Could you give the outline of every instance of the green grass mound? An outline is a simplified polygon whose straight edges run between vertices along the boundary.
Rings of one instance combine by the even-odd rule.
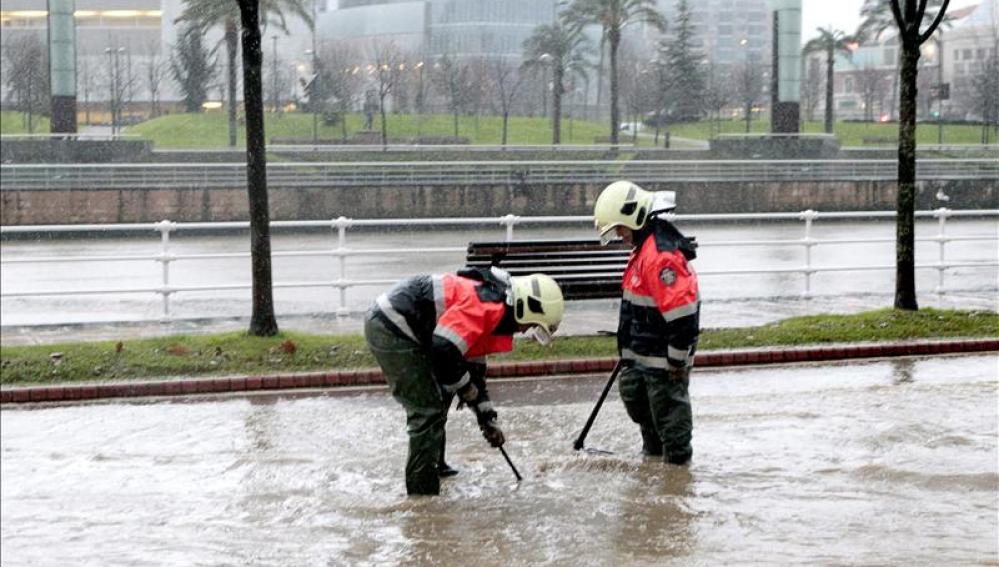
[[[270,338],[251,337],[240,332],[200,336],[171,336],[147,339],[0,348],[0,381],[3,385],[187,377],[296,372],[316,370],[371,368],[376,364],[359,335],[337,335],[323,336],[289,332]],[[823,315],[792,318],[759,327],[727,329],[704,329],[699,349],[710,350],[752,347],[949,337],[999,337],[999,314],[984,311],[924,310],[913,312],[886,309],[851,315]],[[559,337],[551,348],[543,348],[532,341],[520,340],[514,352],[492,358],[499,362],[616,356],[614,337]]]

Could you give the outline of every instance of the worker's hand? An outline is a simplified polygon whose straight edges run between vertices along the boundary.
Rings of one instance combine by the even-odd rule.
[[[502,446],[505,442],[505,437],[502,431],[497,424],[495,420],[491,420],[480,424],[480,429],[484,437],[491,446],[497,448]]]

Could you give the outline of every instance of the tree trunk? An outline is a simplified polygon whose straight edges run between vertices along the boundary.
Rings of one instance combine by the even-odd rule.
[[[829,134],[833,134],[833,116],[834,94],[834,53],[832,49],[827,50],[826,73],[826,84],[825,119],[825,133]]]
[[[562,98],[563,90],[562,85],[564,70],[560,61],[556,61],[553,70],[553,82],[552,91],[553,95],[552,102],[552,141],[553,145],[557,145],[561,143],[561,128]]]
[[[597,87],[596,100],[593,119],[598,120],[602,101],[602,97],[604,76],[604,61],[606,50],[605,46],[606,42],[606,33],[602,33],[599,47],[600,51],[597,72]]]
[[[747,103],[745,107],[745,120],[746,124],[745,129],[745,133],[750,133],[751,127],[752,107],[752,103]]]
[[[509,112],[505,109],[502,116],[502,145],[506,147],[508,138],[508,126]]]
[[[918,62],[920,55],[919,44],[913,39],[904,38],[900,81],[897,218],[896,233],[896,282],[894,306],[898,309],[917,310],[914,268],[914,212],[916,165],[916,118]]]
[[[619,91],[617,68],[617,61],[618,49],[620,41],[620,30],[608,30],[608,37],[610,48],[609,58],[610,62],[610,124],[611,128],[610,135],[611,144],[618,145],[619,116],[618,99]]]
[[[387,126],[385,108],[384,101],[385,97],[384,95],[379,98],[379,109],[381,121],[381,132],[382,142],[383,148],[387,148]]]
[[[246,111],[246,130],[247,180],[250,222],[252,289],[252,311],[249,334],[256,336],[274,336],[278,331],[273,305],[269,215],[266,170],[264,116],[262,89],[262,58],[258,0],[239,0],[242,28],[244,102]]]
[[[228,124],[229,146],[234,147],[237,143],[237,122],[236,99],[236,82],[237,78],[236,69],[236,57],[238,49],[237,24],[233,19],[227,18],[225,22],[225,41],[227,53],[228,75],[227,93],[228,101]]]
[[[459,134],[459,113],[456,104],[453,110],[453,127],[454,137],[457,138]]]

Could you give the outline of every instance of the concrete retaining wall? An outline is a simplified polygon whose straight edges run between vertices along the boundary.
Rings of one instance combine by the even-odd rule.
[[[510,213],[521,215],[590,215],[602,185],[559,185],[443,186],[270,188],[272,220],[328,219],[343,216],[358,218],[491,216]],[[189,189],[28,191],[5,191],[1,193],[0,224],[8,225],[152,222],[167,219],[180,222],[248,220],[246,191],[243,187],[230,189]],[[894,181],[844,182],[698,182],[646,184],[649,190],[675,190],[683,213],[795,212],[807,209],[826,211],[894,210],[896,193]],[[999,188],[994,180],[962,180],[919,183],[916,209],[932,209],[944,206],[957,209],[999,208]],[[935,197],[940,190],[950,198],[945,202]]]

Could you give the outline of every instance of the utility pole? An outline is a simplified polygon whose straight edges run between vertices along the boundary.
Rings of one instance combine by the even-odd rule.
[[[118,107],[120,102],[119,97],[119,54],[125,51],[124,47],[113,48],[109,47],[104,49],[109,57],[110,75],[111,83],[109,104],[109,108],[111,116],[111,132],[112,138],[117,134],[119,126],[118,121],[120,110]]]
[[[943,70],[944,50],[942,40],[943,30],[938,28],[938,35],[936,39],[938,61],[937,59],[938,69],[938,86],[937,90],[938,102],[938,115],[937,119],[938,125],[938,145],[943,145],[943,109],[944,91]]]

